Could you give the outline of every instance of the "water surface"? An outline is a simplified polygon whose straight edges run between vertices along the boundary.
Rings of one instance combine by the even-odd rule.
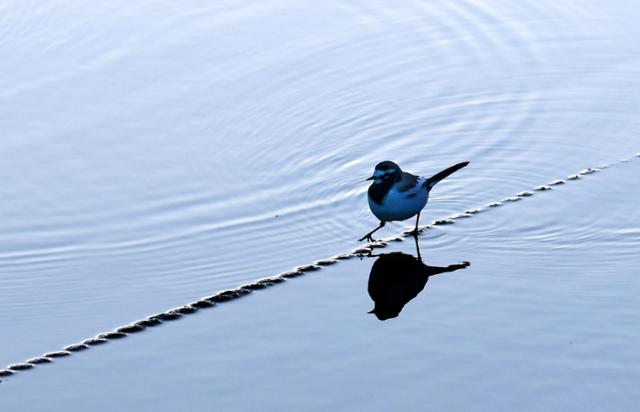
[[[636,197],[622,186],[631,184],[640,169],[640,159],[561,187],[460,220],[451,225],[429,229],[419,238],[423,262],[433,266],[445,266],[468,260],[470,267],[433,276],[413,300],[409,301],[397,317],[382,321],[367,313],[374,305],[367,291],[370,274],[379,257],[352,258],[273,287],[129,337],[16,376],[3,383],[9,405],[26,404],[30,410],[47,410],[51,404],[79,409],[112,410],[114,404],[142,410],[152,402],[156,410],[176,410],[184,407],[231,410],[354,410],[522,410],[633,410],[639,399],[635,384],[640,377],[640,337],[636,330],[640,306],[638,299],[639,213],[632,207]],[[601,216],[597,233],[579,225],[586,216],[568,213],[565,220],[573,230],[559,230],[550,225],[556,218],[551,211],[580,209],[597,199],[613,213]],[[375,254],[399,251],[416,256],[414,244],[409,240],[393,243]]]
[[[634,161],[618,164],[639,152],[638,90],[640,69],[637,19],[640,13],[634,1],[617,0],[611,3],[584,0],[576,2],[346,2],[339,5],[277,1],[263,2],[170,3],[6,2],[0,7],[0,216],[0,311],[0,366],[16,363],[231,287],[354,249],[357,239],[377,224],[366,207],[364,179],[378,160],[392,159],[413,173],[428,175],[461,160],[472,164],[437,186],[423,217],[425,222],[490,204],[591,167],[611,166],[562,194],[551,190],[450,226],[457,235],[426,234],[429,247],[444,252],[442,265],[470,259],[472,267],[442,279],[492,279],[488,289],[476,284],[480,297],[475,312],[497,313],[483,308],[491,296],[510,296],[514,292],[497,280],[523,278],[540,263],[550,270],[534,272],[546,278],[521,293],[546,308],[564,271],[584,273],[591,286],[578,307],[559,306],[559,313],[577,311],[607,324],[607,333],[624,333],[625,324],[598,317],[598,307],[620,301],[634,289],[632,254],[638,242]],[[200,317],[161,330],[171,337],[185,327],[204,334],[255,320],[236,311],[262,310],[267,317],[275,312],[247,300],[210,315],[223,324],[212,328]],[[157,359],[162,350],[141,343],[158,335],[142,335],[121,344],[138,347],[120,352]],[[524,317],[522,328],[549,342],[552,315],[533,322]],[[450,377],[478,372],[467,363],[442,363]],[[492,356],[505,362],[523,351],[494,344]],[[389,329],[373,321],[362,334],[368,341]],[[310,300],[318,286],[300,287],[291,295]],[[90,352],[73,361],[100,364],[103,355]],[[340,268],[360,282],[369,270]],[[410,224],[385,227],[382,236],[398,234]],[[26,389],[44,367],[19,378]],[[186,350],[175,362],[200,362],[205,355],[189,357]],[[450,292],[468,296],[474,280]],[[410,322],[411,303],[394,323]],[[579,282],[560,289],[559,302],[571,288],[587,287]],[[469,325],[470,310],[450,322]],[[444,351],[451,341],[436,339],[431,346]],[[45,373],[64,375],[61,361]],[[621,355],[633,358],[636,354],[618,342]],[[357,368],[347,379],[369,374]],[[486,350],[472,335],[463,339]],[[351,298],[334,298],[348,306],[355,304]],[[484,258],[492,263],[491,269],[479,269]],[[271,334],[290,335],[272,325]],[[362,365],[375,354],[363,352]],[[280,300],[266,293],[259,299]]]

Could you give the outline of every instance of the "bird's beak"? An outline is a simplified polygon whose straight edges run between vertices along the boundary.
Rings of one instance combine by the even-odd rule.
[[[375,178],[375,176],[372,176],[368,178],[367,177],[366,181],[374,180]]]

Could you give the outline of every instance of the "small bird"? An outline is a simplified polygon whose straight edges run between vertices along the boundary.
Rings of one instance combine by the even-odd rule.
[[[411,234],[417,236],[420,213],[427,203],[430,190],[440,181],[456,171],[468,165],[468,161],[462,162],[452,166],[428,178],[419,177],[404,171],[395,163],[391,161],[383,161],[376,165],[372,176],[365,180],[374,180],[368,190],[368,201],[371,211],[380,221],[379,226],[358,240],[361,241],[365,240],[373,241],[372,235],[389,221],[402,221],[417,215],[415,228]]]

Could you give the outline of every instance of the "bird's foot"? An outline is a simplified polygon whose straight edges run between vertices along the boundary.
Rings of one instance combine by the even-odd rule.
[[[369,242],[375,242],[375,238],[374,240],[371,233],[370,233],[357,240],[360,242],[364,240],[368,241]]]

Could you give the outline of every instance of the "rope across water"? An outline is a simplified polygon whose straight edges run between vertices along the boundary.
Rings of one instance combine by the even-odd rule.
[[[373,249],[386,247],[390,241],[400,241],[411,235],[409,231],[400,235],[380,240],[355,249],[353,251],[317,261],[312,264],[300,266],[290,271],[261,279],[251,283],[240,286],[234,289],[226,290],[185,305],[159,313],[123,326],[77,343],[65,347],[61,350],[47,353],[20,363],[11,364],[4,369],[0,369],[0,377],[7,377],[24,370],[32,369],[37,365],[51,363],[56,359],[69,356],[73,353],[85,351],[92,347],[104,344],[110,341],[120,339],[186,316],[200,310],[212,308],[219,304],[245,296],[256,290],[264,289],[284,282],[289,279],[322,269],[322,267],[334,264],[339,261],[370,254]],[[640,152],[632,157],[595,168],[589,168],[569,176],[564,179],[558,179],[547,184],[535,187],[532,191],[524,191],[496,202],[490,203],[483,207],[467,210],[419,227],[420,232],[435,226],[445,225],[454,223],[458,219],[467,218],[484,211],[492,209],[533,196],[538,192],[550,191],[559,186],[573,181],[577,181],[588,175],[593,174],[620,163],[625,163],[640,158]]]

